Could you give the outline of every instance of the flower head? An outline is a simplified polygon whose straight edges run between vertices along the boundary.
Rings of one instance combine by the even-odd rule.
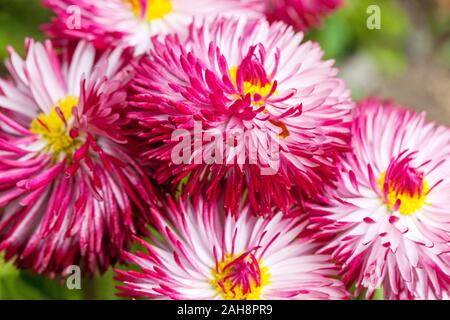
[[[65,39],[75,40],[82,39],[90,41],[100,48],[109,48],[119,45],[133,46],[136,54],[140,54],[150,47],[150,37],[157,35],[163,35],[176,32],[180,34],[185,34],[188,26],[194,17],[201,18],[207,18],[219,15],[228,15],[232,16],[243,15],[250,17],[262,17],[264,5],[257,0],[198,0],[192,1],[184,0],[50,0],[44,0],[44,4],[55,12],[56,16],[51,24],[45,28],[49,35],[58,40]]]
[[[420,299],[441,298],[449,293],[450,277],[450,207],[448,203],[450,186],[450,129],[424,122],[426,117],[374,99],[366,99],[359,107],[352,129],[354,150],[342,163],[342,174],[335,197],[330,197],[330,208],[318,208],[317,213],[321,213],[314,219],[321,224],[325,224],[324,233],[338,234],[323,252],[331,251],[333,256],[343,267],[344,280],[350,285],[355,284],[359,291],[366,288],[368,297],[379,287],[383,287],[387,298],[406,299]]]
[[[175,188],[182,180],[185,184],[185,194],[191,194],[202,188],[206,188],[208,197],[214,197],[226,190],[225,205],[236,213],[244,191],[248,191],[248,197],[258,213],[270,213],[273,205],[286,209],[295,202],[321,193],[324,186],[333,183],[338,155],[348,149],[352,102],[343,81],[335,77],[337,70],[332,67],[333,61],[322,61],[322,51],[317,44],[309,42],[301,44],[302,34],[295,34],[292,29],[280,23],[269,26],[266,21],[219,20],[199,28],[191,27],[190,40],[183,44],[176,37],[168,36],[163,43],[155,39],[153,51],[136,65],[137,75],[132,87],[134,92],[129,102],[135,109],[129,116],[140,121],[141,137],[146,139],[142,155],[155,165],[158,182],[171,181]]]
[[[10,80],[0,80],[0,205],[2,209],[0,216],[0,249],[5,250],[7,259],[14,257],[20,267],[32,269],[36,272],[52,274],[62,272],[67,265],[83,263],[85,269],[92,272],[97,266],[102,272],[118,257],[122,249],[127,248],[132,234],[136,232],[132,208],[139,208],[139,212],[146,212],[147,204],[151,202],[151,186],[140,168],[125,151],[124,131],[127,121],[125,116],[126,104],[126,86],[132,76],[132,70],[127,66],[130,54],[120,49],[98,54],[92,46],[81,41],[73,52],[65,49],[59,56],[49,42],[42,43],[26,40],[26,59],[22,58],[10,48],[11,57],[6,64],[10,74]]]
[[[287,217],[278,213],[271,219],[257,217],[250,212],[248,206],[244,208],[238,218],[228,214],[220,202],[208,203],[198,196],[191,202],[174,202],[169,200],[167,212],[161,213],[154,211],[153,216],[154,225],[160,236],[151,237],[152,243],[137,239],[148,252],[124,253],[125,260],[141,268],[143,271],[118,270],[118,280],[124,283],[119,287],[122,295],[135,297],[175,299],[215,299],[238,300],[278,299],[339,299],[346,298],[347,294],[339,280],[333,279],[336,269],[328,260],[328,256],[314,254],[318,246],[301,235],[307,223],[304,219]]]
[[[320,24],[322,18],[336,10],[343,4],[343,0],[263,0],[267,2],[267,16],[270,21],[283,21],[292,26],[297,30],[301,30],[305,31]]]

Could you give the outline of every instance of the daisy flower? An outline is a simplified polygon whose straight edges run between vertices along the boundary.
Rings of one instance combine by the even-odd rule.
[[[147,204],[151,202],[151,187],[140,168],[124,149],[123,127],[127,122],[124,113],[126,105],[126,94],[125,87],[134,73],[127,66],[131,54],[119,49],[98,55],[92,46],[81,41],[73,52],[65,50],[58,56],[50,42],[38,43],[28,39],[26,43],[26,59],[22,58],[10,47],[10,59],[5,63],[11,77],[5,80],[0,79],[0,208],[0,250],[6,250],[5,259],[16,258],[17,266],[31,269],[35,272],[53,274],[61,272],[66,266],[81,263],[79,259],[84,258],[83,267],[92,273],[97,266],[102,272],[114,261],[128,244],[135,229],[132,208],[139,208],[139,212],[146,212]]]
[[[333,61],[322,61],[323,52],[317,43],[301,43],[303,36],[280,22],[270,26],[265,20],[252,21],[220,19],[199,28],[191,26],[190,39],[186,42],[179,41],[177,37],[169,36],[163,41],[154,38],[154,50],[136,65],[136,77],[132,84],[130,103],[136,109],[128,115],[140,122],[140,136],[146,139],[142,155],[155,165],[158,182],[172,181],[174,187],[183,181],[185,194],[191,194],[204,187],[209,198],[225,192],[225,205],[236,213],[245,191],[257,213],[270,213],[273,205],[286,210],[294,202],[320,194],[324,186],[332,184],[336,173],[336,162],[339,154],[347,150],[350,138],[349,126],[353,104],[343,81],[336,77],[337,71],[333,66]]]
[[[209,18],[219,15],[236,16],[243,15],[256,18],[263,17],[264,5],[258,0],[198,0],[192,1],[182,0],[54,0],[44,0],[44,5],[55,12],[56,16],[51,24],[45,27],[48,34],[56,39],[83,39],[93,42],[97,47],[106,48],[122,45],[136,47],[136,54],[142,53],[151,46],[150,40],[151,36],[173,33],[186,34],[187,28],[194,16]]]
[[[307,30],[311,27],[319,25],[323,17],[331,13],[343,5],[343,0],[263,0],[267,2],[267,16],[270,21],[283,21],[292,26],[297,30]]]
[[[249,206],[244,207],[239,217],[227,214],[220,202],[205,202],[201,196],[196,196],[193,201],[183,202],[168,201],[167,210],[164,214],[157,211],[152,212],[154,225],[159,235],[151,238],[151,243],[137,239],[146,252],[139,251],[134,254],[125,251],[124,259],[133,265],[139,267],[143,271],[123,270],[116,270],[118,274],[117,280],[124,282],[118,288],[124,296],[158,299],[215,299],[238,300],[281,299],[343,299],[347,297],[347,293],[340,281],[335,279],[336,268],[329,260],[329,256],[314,254],[318,246],[300,235],[308,222],[303,219],[288,217],[280,213],[274,215],[272,219],[257,217],[250,212]]]
[[[332,251],[332,256],[342,267],[343,280],[349,285],[356,284],[357,293],[365,289],[369,298],[377,288],[383,287],[387,299],[440,299],[449,293],[450,281],[450,207],[449,203],[450,183],[450,129],[443,127],[438,127],[426,122],[424,114],[417,114],[374,99],[368,99],[359,106],[352,128],[354,152],[346,156],[342,164],[342,174],[335,196],[330,198],[330,207],[317,209],[316,222],[328,225],[321,229],[323,233],[339,234],[323,251]]]

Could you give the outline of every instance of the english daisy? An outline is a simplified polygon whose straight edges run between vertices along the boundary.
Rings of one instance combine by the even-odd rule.
[[[124,253],[124,259],[142,271],[124,270],[117,270],[118,275],[117,279],[124,283],[119,287],[121,295],[154,299],[215,299],[238,300],[281,299],[346,299],[347,294],[339,280],[335,280],[336,269],[327,256],[315,254],[317,247],[313,242],[300,236],[307,223],[304,219],[287,217],[279,213],[274,215],[272,219],[257,217],[246,206],[238,217],[228,215],[222,204],[205,202],[198,196],[191,202],[178,202],[168,201],[167,212],[161,213],[153,210],[152,215],[155,228],[161,234],[151,238],[151,243],[137,239],[146,252]]]
[[[324,186],[333,183],[338,155],[347,150],[350,138],[349,125],[353,104],[343,81],[336,77],[337,71],[333,66],[333,61],[322,61],[323,53],[318,44],[310,42],[301,44],[303,36],[280,22],[270,26],[265,20],[252,21],[221,19],[196,29],[192,25],[189,40],[185,43],[170,35],[164,41],[154,40],[154,50],[136,65],[137,75],[132,85],[131,104],[136,109],[129,115],[140,122],[141,135],[147,142],[143,147],[143,156],[155,165],[158,182],[172,181],[174,188],[183,180],[185,194],[191,194],[204,187],[211,198],[225,191],[225,206],[236,212],[244,192],[248,192],[248,196],[256,212],[263,214],[271,212],[273,204],[286,210],[293,203],[320,194]]]
[[[319,25],[323,17],[334,11],[343,4],[343,0],[263,0],[267,2],[267,16],[270,21],[283,21],[288,24],[293,26],[297,30],[306,30],[310,28]]]
[[[0,79],[0,207],[0,249],[6,251],[6,260],[15,257],[18,267],[29,268],[36,272],[53,274],[62,272],[67,265],[82,263],[87,271],[93,272],[97,266],[102,272],[117,258],[122,250],[128,246],[131,236],[135,231],[135,218],[131,209],[138,208],[137,212],[146,212],[147,204],[151,202],[151,185],[139,167],[124,149],[123,127],[128,123],[124,115],[126,107],[126,85],[132,76],[132,70],[126,67],[130,54],[118,49],[98,55],[93,47],[85,42],[79,43],[74,52],[63,51],[59,56],[50,42],[38,43],[28,39],[26,43],[26,58],[22,59],[14,50],[10,48],[10,58],[6,63],[10,76],[7,80]]]
[[[438,127],[426,122],[424,114],[417,114],[374,99],[368,99],[360,104],[352,129],[354,152],[346,156],[342,164],[342,174],[335,196],[330,198],[330,208],[321,208],[316,212],[321,214],[316,221],[328,225],[321,231],[338,235],[323,252],[332,251],[332,256],[343,268],[343,279],[348,285],[356,284],[357,293],[366,288],[368,298],[378,288],[383,287],[387,299],[440,299],[449,293],[450,283],[450,207],[449,203],[450,185],[450,129],[443,127]]]
[[[46,26],[47,33],[57,39],[84,39],[92,42],[98,47],[107,48],[119,45],[135,46],[137,55],[143,52],[151,46],[150,37],[156,35],[163,35],[176,32],[180,34],[186,34],[187,28],[194,16],[198,18],[209,18],[219,15],[237,16],[242,15],[249,17],[263,17],[264,5],[257,0],[124,0],[44,0],[44,4],[57,14],[51,25]]]

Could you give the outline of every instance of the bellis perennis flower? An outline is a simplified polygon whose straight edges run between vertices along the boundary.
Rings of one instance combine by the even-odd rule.
[[[27,39],[26,46],[27,55],[24,60],[10,48],[11,57],[6,64],[11,77],[7,80],[0,80],[0,205],[2,209],[0,216],[0,249],[5,250],[7,260],[15,256],[18,266],[40,273],[59,273],[68,265],[81,263],[79,258],[84,258],[84,268],[92,272],[97,267],[103,272],[128,244],[132,234],[135,230],[132,208],[137,207],[144,213],[150,200],[151,186],[138,166],[124,151],[122,145],[127,142],[121,137],[122,127],[127,122],[124,116],[126,95],[125,88],[132,75],[132,70],[123,67],[128,64],[127,53],[117,49],[99,56],[93,47],[84,42],[79,43],[73,53],[66,50],[59,56],[48,41],[43,44]]]
[[[450,129],[425,123],[425,115],[421,115],[369,98],[360,105],[352,128],[354,153],[346,157],[342,164],[342,176],[334,198],[330,203],[330,207],[316,210],[323,216],[315,218],[318,222],[330,225],[322,229],[324,233],[339,234],[324,251],[331,251],[333,259],[343,266],[343,278],[349,285],[356,284],[357,293],[366,288],[368,297],[379,287],[383,287],[387,299],[441,299],[448,296],[450,285],[450,206],[449,202],[450,186]]]
[[[171,180],[175,188],[182,179],[186,183],[185,194],[192,194],[204,187],[210,197],[225,193],[225,206],[236,212],[245,191],[257,213],[270,213],[272,205],[286,209],[293,203],[320,193],[325,185],[333,183],[338,154],[348,149],[352,104],[349,93],[342,80],[336,78],[337,70],[332,67],[334,61],[323,61],[321,48],[313,42],[301,43],[303,36],[281,23],[270,25],[265,21],[252,21],[219,19],[213,23],[197,28],[191,26],[190,39],[185,43],[170,35],[164,41],[154,40],[154,50],[136,65],[137,75],[132,85],[134,92],[130,103],[136,110],[129,115],[140,122],[140,135],[147,140],[143,154],[155,167],[159,183]],[[180,153],[176,152],[180,143],[190,140]],[[182,140],[178,137],[178,128],[185,134]],[[183,157],[183,161],[174,160],[174,155]],[[233,136],[233,132],[241,133],[244,137]]]
[[[329,14],[342,5],[343,0],[263,0],[268,3],[267,13],[269,21],[276,21],[280,20],[292,26],[297,30],[306,30],[319,24],[322,17]]]
[[[92,42],[98,47],[107,48],[118,45],[125,45],[135,47],[138,55],[150,47],[150,37],[156,35],[163,35],[175,32],[186,34],[187,27],[191,22],[194,16],[198,18],[204,17],[208,18],[223,15],[237,16],[242,15],[249,17],[263,17],[263,11],[264,5],[257,0],[123,0],[44,0],[44,4],[56,13],[53,23],[46,27],[47,32],[57,40],[66,39],[84,39]]]
[[[164,299],[217,299],[240,300],[277,299],[339,299],[346,298],[347,294],[339,280],[334,279],[336,272],[334,265],[328,262],[329,256],[315,254],[317,246],[306,238],[298,237],[305,228],[307,222],[298,218],[289,218],[280,213],[274,215],[272,219],[259,218],[250,212],[248,206],[244,208],[238,217],[227,215],[220,202],[209,203],[203,201],[201,197],[197,197],[191,202],[168,202],[167,211],[162,214],[154,211],[153,216],[155,228],[164,237],[151,237],[152,244],[138,240],[147,252],[125,253],[124,256],[127,261],[141,268],[142,271],[118,270],[118,280],[124,282],[119,288],[124,296]]]

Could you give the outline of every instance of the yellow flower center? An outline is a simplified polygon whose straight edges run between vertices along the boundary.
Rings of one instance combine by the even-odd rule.
[[[248,79],[243,81],[243,86],[242,91],[239,95],[239,97],[244,96],[250,94],[252,100],[252,107],[255,109],[260,109],[264,104],[264,98],[271,94],[274,84],[273,82],[268,82],[264,75],[264,80],[255,76],[256,79],[248,80]],[[289,132],[286,125],[281,121],[273,119],[275,120],[270,120],[271,123],[281,129],[279,136],[280,138],[285,139],[289,136]],[[238,67],[233,67],[229,72],[231,79],[236,89],[238,88],[237,81],[237,77]],[[277,95],[279,91],[275,90],[271,95]],[[262,111],[266,112],[265,110]]]
[[[387,206],[390,210],[394,210],[396,207],[400,214],[408,216],[413,214],[420,209],[425,204],[426,196],[429,190],[428,183],[424,180],[422,180],[422,185],[415,188],[414,192],[409,191],[404,188],[399,188],[393,183],[389,183],[385,186],[385,181],[386,173],[383,173],[379,181],[380,190],[385,194],[385,202]]]
[[[217,263],[216,267],[212,271],[214,279],[211,282],[214,287],[225,300],[259,300],[261,297],[262,288],[269,283],[270,274],[268,268],[261,266],[261,262],[256,259],[252,253],[244,253],[236,257],[229,254],[227,254],[225,260]]]
[[[69,96],[64,99],[59,100],[52,108],[49,114],[39,114],[37,118],[33,120],[30,126],[30,131],[35,134],[38,135],[47,142],[46,151],[53,154],[55,160],[62,153],[70,156],[79,145],[79,141],[73,139],[69,134],[68,122],[69,122],[72,115],[72,110],[78,103],[78,98]]]
[[[145,18],[149,22],[154,20],[161,19],[168,14],[172,12],[173,8],[172,9],[172,4],[170,0],[147,0],[146,8],[143,8],[140,0],[122,0],[126,3],[130,4],[133,12],[137,17],[141,17]]]
[[[271,92],[273,87],[273,83],[267,83],[263,85],[261,81],[261,80],[255,82],[246,80],[244,80],[243,87],[243,94],[245,95],[250,94],[252,98],[256,96],[254,95],[259,95],[260,97],[264,97],[268,96]],[[234,67],[229,71],[231,79],[234,85],[237,87],[237,75],[238,67]],[[255,102],[259,105],[263,105],[263,100]],[[275,91],[274,94],[277,94],[277,91]]]

